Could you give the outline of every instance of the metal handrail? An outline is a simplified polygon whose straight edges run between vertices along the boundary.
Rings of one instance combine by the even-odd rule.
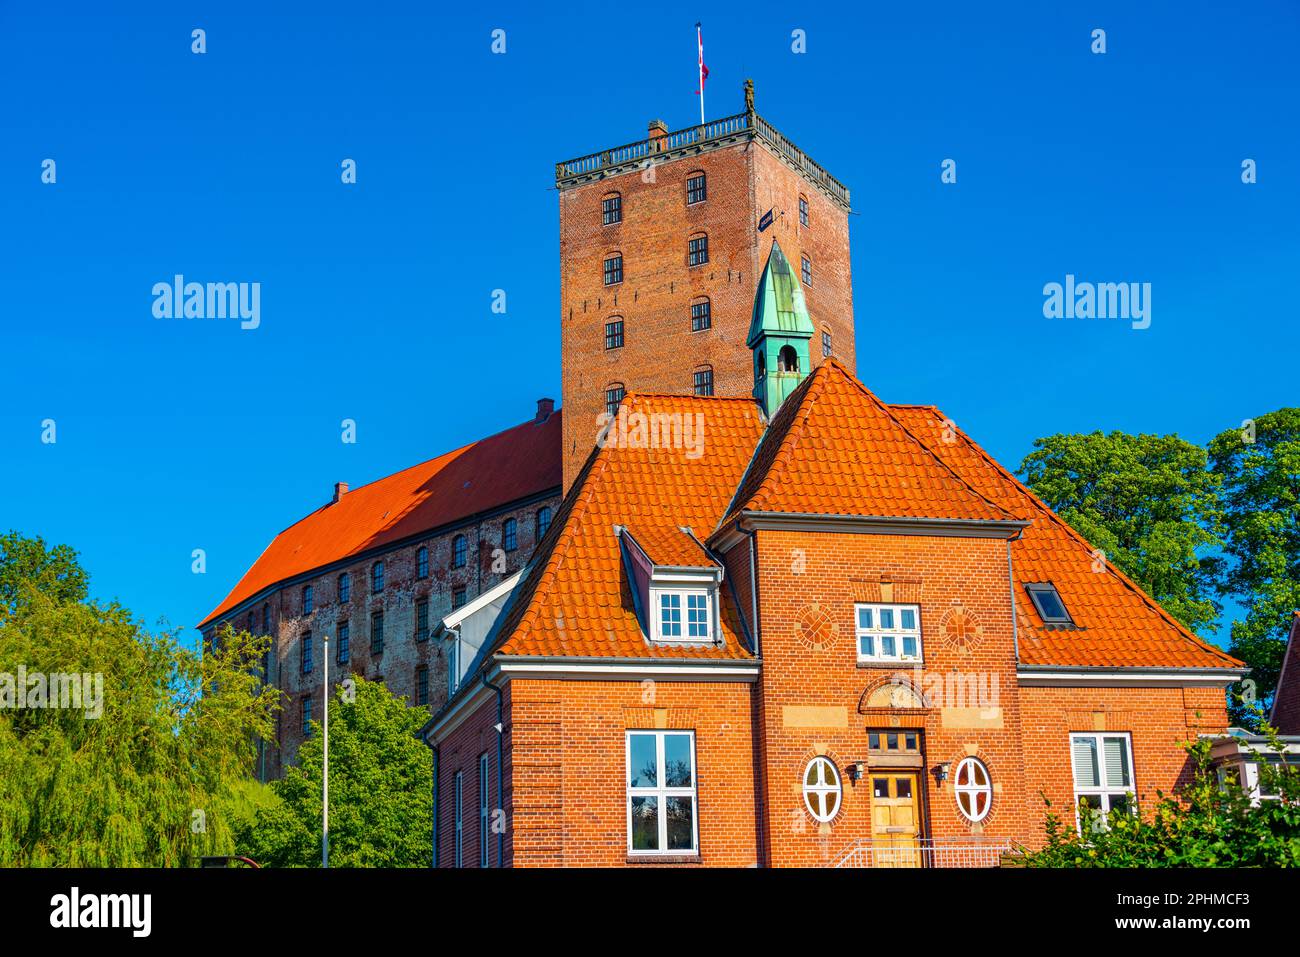
[[[833,863],[833,867],[889,867],[906,868],[929,867],[952,868],[990,868],[1000,866],[1003,856],[1013,850],[1013,842],[1006,839],[961,838],[928,838],[892,839],[870,838],[858,840],[843,850]]]
[[[850,202],[849,190],[806,154],[771,124],[756,113],[744,112],[680,130],[647,137],[636,141],[555,164],[555,178],[557,184],[579,177],[587,176],[630,163],[649,159],[658,154],[692,146],[699,146],[747,132],[763,138],[811,180],[847,206]]]

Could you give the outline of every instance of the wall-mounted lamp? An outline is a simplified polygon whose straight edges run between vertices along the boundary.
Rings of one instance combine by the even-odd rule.
[[[947,781],[949,776],[950,766],[950,762],[944,762],[939,764],[934,768],[934,772],[938,786],[942,787],[943,783]]]
[[[866,762],[858,761],[848,765],[847,769],[850,780],[854,785],[866,775]]]

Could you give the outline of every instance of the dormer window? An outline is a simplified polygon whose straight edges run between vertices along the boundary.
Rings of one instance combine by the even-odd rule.
[[[713,604],[710,589],[671,589],[661,588],[653,590],[655,640],[669,642],[711,642],[713,638]]]
[[[1073,626],[1074,623],[1053,583],[1028,583],[1025,587],[1040,617],[1046,625],[1054,625]]]

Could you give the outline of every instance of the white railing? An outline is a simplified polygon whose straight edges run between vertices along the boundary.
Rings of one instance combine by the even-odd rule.
[[[985,840],[970,838],[926,838],[906,840],[862,839],[847,847],[834,862],[833,867],[919,868],[924,867],[951,868],[991,868],[1000,866],[1003,856],[1012,850],[1012,842],[1003,839]]]

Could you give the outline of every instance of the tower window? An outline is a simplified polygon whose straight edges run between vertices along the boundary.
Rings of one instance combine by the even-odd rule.
[[[624,345],[624,323],[621,318],[608,321],[605,325],[605,349],[610,350],[620,348]]]
[[[711,302],[707,299],[691,304],[691,332],[703,331],[711,328]]]
[[[456,568],[465,567],[467,559],[467,541],[464,535],[458,535],[453,539],[452,554],[452,567]]]
[[[536,537],[538,541],[545,535],[550,526],[552,518],[551,508],[544,506],[536,513]]]
[[[807,198],[801,195],[798,202],[799,208],[799,220],[802,227],[809,227],[809,207]]]
[[[713,369],[711,367],[694,371],[694,394],[698,396],[711,396],[714,394],[713,387]]]
[[[417,578],[423,579],[428,577],[428,548],[422,545],[417,551]]]
[[[706,234],[688,239],[688,266],[692,267],[705,264],[709,261],[708,244],[708,238]]]
[[[821,336],[822,340],[822,351],[824,357],[830,357],[832,354],[832,342],[831,333],[824,329]]]
[[[622,222],[621,201],[621,195],[616,193],[606,197],[602,201],[602,224],[607,225],[616,224]]]
[[[689,177],[687,181],[687,205],[691,205],[705,201],[707,197],[706,176],[704,173],[698,173]]]
[[[609,257],[604,260],[604,285],[610,285],[623,282],[623,259],[620,253]]]
[[[798,356],[795,350],[792,346],[786,345],[781,348],[778,354],[778,372],[799,373],[799,361]]]
[[[503,546],[506,551],[511,551],[516,550],[518,546],[517,535],[517,521],[513,518],[508,518],[503,524]]]
[[[625,396],[625,387],[620,383],[612,385],[605,390],[605,402],[606,412],[611,416],[616,415],[620,404]]]
[[[812,269],[810,259],[806,256],[801,257],[801,276],[802,282],[806,285],[811,286],[812,274]]]

